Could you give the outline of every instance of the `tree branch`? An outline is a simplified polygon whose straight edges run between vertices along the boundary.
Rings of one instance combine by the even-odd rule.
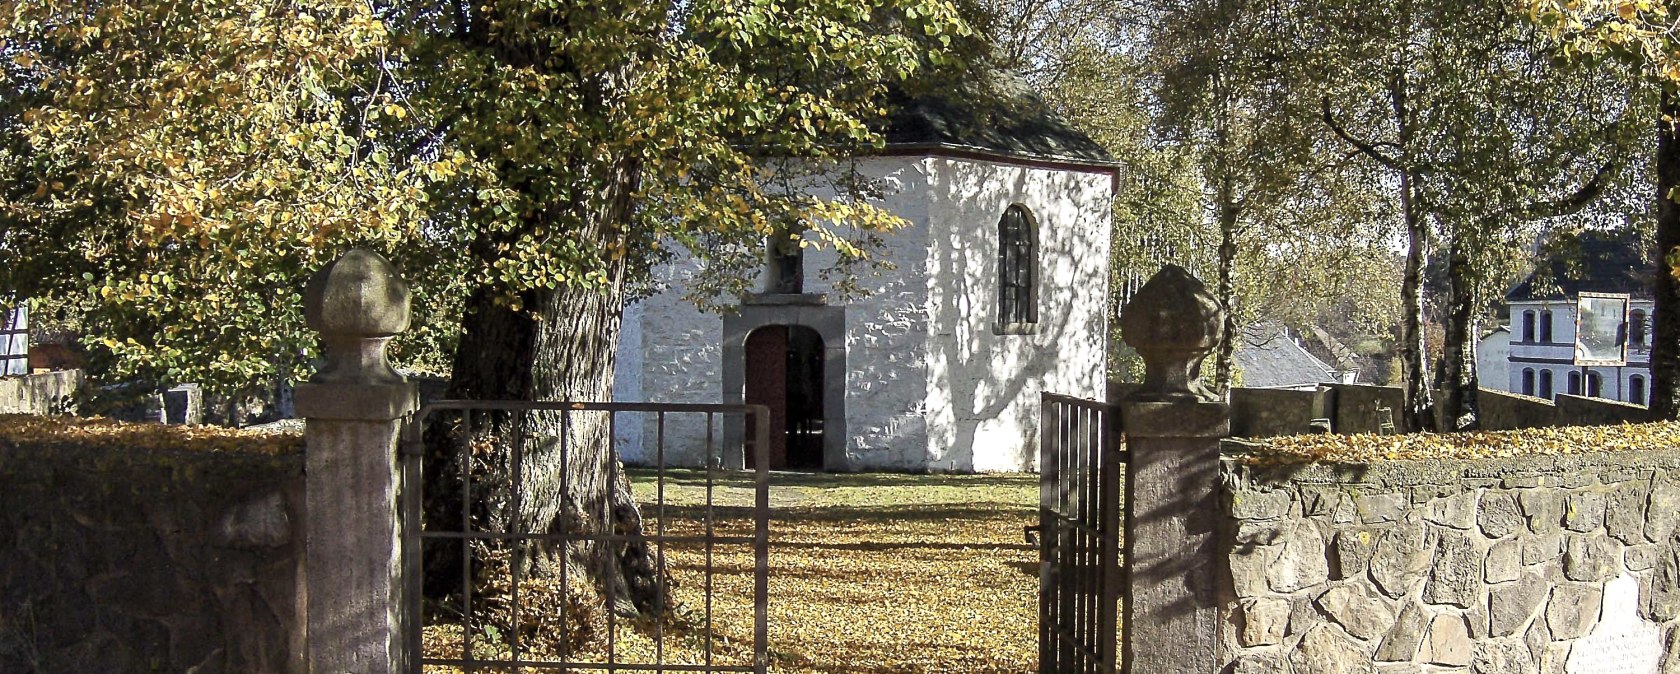
[[[1380,163],[1386,167],[1395,170],[1401,170],[1399,163],[1394,159],[1383,153],[1373,144],[1356,138],[1335,121],[1328,96],[1321,98],[1322,110],[1322,119],[1331,130],[1340,138],[1354,147],[1361,153]]]
[[[1518,219],[1529,220],[1570,215],[1577,213],[1598,198],[1603,192],[1609,179],[1620,162],[1621,151],[1617,148],[1613,150],[1610,157],[1597,170],[1592,177],[1573,193],[1567,196],[1553,200],[1531,203],[1511,211]]]

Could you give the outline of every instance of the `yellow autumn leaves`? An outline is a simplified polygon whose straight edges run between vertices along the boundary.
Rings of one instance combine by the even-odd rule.
[[[770,671],[789,674],[810,672],[966,674],[1026,674],[1036,663],[1037,553],[1022,541],[1022,527],[1035,522],[1036,476],[787,475],[773,478],[768,616]],[[675,543],[666,550],[674,595],[682,608],[662,626],[617,621],[618,636],[610,658],[619,663],[651,663],[660,654],[668,664],[703,664],[706,658],[704,545]],[[715,664],[750,664],[753,617],[751,548],[734,544],[714,550],[712,657]],[[669,505],[682,514],[668,513],[663,525],[672,536],[704,533],[704,521],[693,507],[706,501],[700,473],[680,471],[666,488]],[[718,503],[727,505],[714,524],[726,535],[748,535],[752,523],[740,506],[751,502],[751,491],[742,479],[730,476],[713,494]],[[606,662],[606,622],[597,607],[586,612],[588,625],[573,624],[570,658],[575,661]],[[442,618],[425,630],[428,656],[458,657],[462,649],[459,622]],[[656,489],[649,473],[637,471],[633,479],[650,531],[658,530],[657,510],[649,503]],[[476,629],[475,653],[505,656],[510,652],[507,632]],[[556,608],[561,600],[553,585],[529,582],[521,585],[522,601]],[[548,640],[522,641],[525,654],[540,657],[558,656],[560,628],[546,623]],[[593,600],[573,596],[565,600],[569,611]],[[552,617],[522,617],[528,625]],[[431,666],[427,672],[455,671]]]
[[[1470,460],[1535,455],[1575,454],[1597,452],[1634,451],[1680,447],[1680,421],[1612,426],[1580,426],[1442,434],[1369,435],[1301,435],[1266,439],[1234,457],[1249,464],[1326,463],[1366,463],[1395,460]]]
[[[118,422],[106,418],[48,417],[28,415],[0,415],[0,442],[41,446],[101,447],[139,452],[162,451],[188,451],[281,454],[303,451],[303,441],[300,435],[268,433],[211,426],[172,426]]]

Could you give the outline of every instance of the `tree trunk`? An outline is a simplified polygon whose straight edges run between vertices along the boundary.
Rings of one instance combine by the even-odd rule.
[[[428,466],[458,466],[462,450],[471,446],[473,490],[470,506],[473,527],[494,531],[517,529],[524,533],[628,536],[625,541],[576,540],[565,550],[546,546],[508,551],[515,566],[543,575],[582,570],[614,611],[624,614],[661,612],[655,560],[646,543],[639,540],[643,521],[611,439],[609,415],[599,412],[552,412],[516,413],[481,411],[471,413],[472,433],[451,426],[460,418],[439,417],[428,430]],[[528,291],[519,296],[527,310],[517,311],[498,301],[495,289],[481,287],[469,297],[463,317],[463,333],[454,359],[449,399],[603,402],[612,399],[613,365],[623,303],[623,264],[614,262],[600,286]],[[456,529],[461,521],[460,469],[428,471],[426,518]],[[440,596],[461,588],[460,551],[441,549],[427,558],[427,595]],[[628,213],[633,170],[622,168],[613,189],[618,195],[579,237],[609,236],[609,222]],[[517,441],[522,457],[518,466],[524,487],[517,503],[509,487],[513,473],[513,447]]]
[[[1475,346],[1477,337],[1475,284],[1472,276],[1471,261],[1461,242],[1455,240],[1452,244],[1448,264],[1450,299],[1445,337],[1444,352],[1443,402],[1445,430],[1456,432],[1479,429],[1478,377]]]
[[[1653,418],[1667,420],[1680,419],[1680,288],[1665,257],[1680,244],[1680,205],[1673,200],[1673,191],[1680,188],[1680,131],[1673,120],[1680,120],[1680,92],[1669,89],[1662,94],[1657,143],[1656,169],[1657,179],[1657,219],[1655,236],[1654,327],[1651,357],[1652,383],[1650,407]]]
[[[1219,103],[1218,115],[1215,121],[1215,144],[1213,162],[1218,182],[1216,195],[1221,241],[1218,251],[1218,298],[1224,310],[1221,334],[1215,357],[1215,391],[1224,396],[1233,384],[1234,370],[1234,351],[1236,347],[1238,319],[1235,304],[1234,274],[1237,251],[1236,237],[1243,206],[1239,204],[1230,155],[1232,150],[1231,127],[1233,114],[1233,96],[1223,75],[1215,75],[1214,86]]]
[[[1402,203],[1408,238],[1408,252],[1404,267],[1401,291],[1403,315],[1399,348],[1404,378],[1404,419],[1409,432],[1435,431],[1436,427],[1429,378],[1429,371],[1423,323],[1424,310],[1422,283],[1429,244],[1426,220],[1417,208],[1412,175],[1407,171],[1402,173]]]
[[[1234,365],[1234,351],[1238,337],[1238,320],[1234,302],[1234,276],[1236,251],[1235,234],[1237,215],[1236,209],[1229,203],[1221,205],[1220,221],[1222,241],[1218,251],[1218,298],[1224,308],[1222,335],[1216,354],[1215,383],[1216,391],[1223,396],[1232,385]]]

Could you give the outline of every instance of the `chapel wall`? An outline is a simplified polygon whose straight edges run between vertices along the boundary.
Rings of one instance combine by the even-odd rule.
[[[826,296],[822,307],[776,306],[772,313],[788,315],[795,325],[800,314],[834,314],[823,307],[839,307],[844,314],[841,344],[824,344],[830,351],[841,346],[846,364],[843,382],[829,382],[827,389],[845,397],[845,458],[828,466],[832,470],[925,470],[926,432],[920,413],[925,396],[926,302],[925,260],[927,256],[925,158],[885,157],[858,161],[857,170],[880,181],[882,195],[874,204],[905,219],[907,226],[881,235],[882,246],[872,252],[874,260],[891,265],[876,272],[864,268],[857,280],[866,295],[842,298],[820,271],[833,266],[836,257],[831,248],[810,248],[805,255],[804,293]],[[683,281],[700,268],[693,256],[684,251],[654,271],[661,290],[627,307],[617,370],[616,399],[679,403],[739,403],[742,391],[725,391],[726,369],[725,354],[741,347],[747,333],[727,330],[724,317],[701,311],[682,297]],[[664,430],[667,465],[703,466],[707,443],[705,417],[698,415],[667,415]],[[658,432],[655,417],[640,414],[636,422],[620,426],[616,438],[621,455],[631,464],[652,464]],[[713,427],[713,447],[733,440],[719,421]],[[812,193],[824,195],[822,186],[812,186]]]
[[[1104,397],[1107,365],[1107,309],[1112,186],[1108,173],[1069,171],[964,159],[938,158],[931,161],[932,199],[930,213],[926,298],[930,319],[926,423],[929,441],[927,463],[931,470],[972,471],[1028,471],[1037,469],[1039,396],[1045,391],[1096,399]],[[998,254],[997,225],[1006,208],[1018,203],[1030,210],[1038,232],[1039,323],[1031,334],[997,334]]]

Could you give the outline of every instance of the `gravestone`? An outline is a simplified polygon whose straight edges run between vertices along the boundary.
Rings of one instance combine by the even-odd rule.
[[[1589,635],[1574,642],[1566,663],[1566,674],[1657,674],[1662,651],[1660,626],[1643,620],[1638,614],[1639,582],[1631,576],[1624,575],[1605,584],[1600,620]]]

